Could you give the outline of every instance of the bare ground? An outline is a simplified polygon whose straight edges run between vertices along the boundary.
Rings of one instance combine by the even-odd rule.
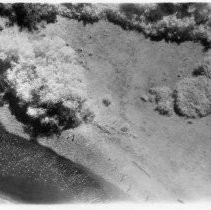
[[[82,61],[87,70],[87,77],[89,81],[89,97],[96,116],[95,121],[89,125],[83,125],[76,129],[63,132],[60,137],[40,138],[39,143],[51,148],[61,155],[83,165],[128,193],[134,200],[147,202],[156,201],[170,201],[187,202],[193,200],[211,199],[211,116],[191,121],[174,115],[170,117],[161,116],[156,113],[152,104],[143,102],[140,98],[151,87],[163,85],[174,87],[176,82],[182,78],[191,74],[194,65],[203,58],[204,54],[202,45],[190,42],[185,42],[179,45],[173,43],[155,42],[145,39],[142,35],[132,31],[124,31],[119,27],[104,21],[85,26],[81,23],[60,18],[58,22],[49,26],[40,33],[60,36],[76,50],[78,50]],[[10,132],[23,135],[23,130],[14,124],[14,120],[4,116],[9,116],[7,108],[3,107],[0,114],[0,120]],[[102,98],[109,98],[112,103],[107,107],[102,104]]]

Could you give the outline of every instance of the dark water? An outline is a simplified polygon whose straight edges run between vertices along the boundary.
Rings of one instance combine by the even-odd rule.
[[[27,203],[53,203],[76,202],[103,202],[128,200],[128,196],[112,185],[99,177],[98,177],[82,166],[75,163],[57,154],[51,150],[40,145],[34,142],[30,142],[23,138],[9,133],[0,124],[0,193],[7,196],[16,201]]]

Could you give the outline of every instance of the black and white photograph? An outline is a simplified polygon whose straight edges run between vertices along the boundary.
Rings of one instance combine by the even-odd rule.
[[[211,2],[142,1],[126,2],[86,2],[80,1],[40,2],[4,2],[0,0],[0,207],[9,204],[53,205],[58,204],[123,204],[144,204],[169,203],[183,206],[193,203],[211,201]]]

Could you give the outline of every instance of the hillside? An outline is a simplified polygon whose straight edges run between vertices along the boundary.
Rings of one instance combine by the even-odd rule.
[[[37,138],[39,144],[51,149],[59,155],[88,168],[94,173],[116,186],[136,201],[149,202],[165,201],[180,202],[186,202],[210,199],[211,193],[211,115],[199,118],[190,118],[181,116],[174,112],[171,116],[164,116],[155,111],[156,104],[148,101],[150,88],[166,86],[175,89],[180,80],[187,77],[192,77],[192,73],[195,66],[205,58],[206,52],[203,45],[199,42],[186,41],[179,43],[162,40],[152,41],[141,33],[135,30],[125,30],[119,26],[103,19],[91,24],[84,24],[76,20],[57,16],[57,22],[50,24],[31,35],[35,40],[39,37],[52,37],[57,36],[65,41],[66,45],[72,47],[79,56],[79,61],[85,70],[85,77],[87,81],[86,89],[89,106],[96,116],[91,123],[82,123],[80,126],[62,131],[61,135],[41,136]],[[8,132],[30,139],[29,135],[24,132],[22,123],[14,120],[6,104],[1,108],[0,120]]]

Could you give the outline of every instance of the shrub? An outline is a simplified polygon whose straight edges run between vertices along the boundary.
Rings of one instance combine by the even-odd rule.
[[[163,86],[163,87],[150,88],[149,92],[153,97],[154,95],[154,99],[157,105],[155,109],[155,110],[159,112],[160,114],[169,116],[173,114],[173,98],[172,96],[173,92],[169,87]]]
[[[87,82],[85,76],[84,68],[79,63],[75,51],[70,47],[66,46],[66,44],[60,37],[43,38],[39,40],[30,40],[26,33],[20,32],[9,33],[7,29],[0,36],[0,52],[2,55],[2,62],[6,61],[10,64],[5,71],[3,79],[8,85],[5,98],[10,104],[10,106],[16,116],[22,113],[18,118],[26,124],[31,126],[33,135],[38,134],[46,134],[48,135],[54,132],[58,133],[65,129],[77,127],[81,121],[91,121],[91,114],[88,114],[88,110],[86,110],[86,117],[81,113],[83,109],[83,105],[87,98],[86,87]],[[15,112],[19,109],[19,113]]]
[[[203,75],[211,79],[211,58],[210,56],[206,56],[201,63],[198,64],[195,68],[193,72],[193,75],[196,76]]]
[[[68,3],[61,4],[67,8],[62,7],[61,9],[60,7],[60,15],[64,16],[71,19],[77,19],[78,21],[82,21],[84,24],[91,23],[91,24],[97,22],[103,17],[103,13],[100,11],[98,9],[95,5],[88,3],[80,3],[76,4]]]
[[[123,127],[122,126],[120,130],[125,133],[130,129],[126,126]]]
[[[149,91],[149,93],[152,95],[154,95],[156,103],[157,102],[158,103],[162,101],[166,101],[170,97],[172,96],[172,92],[174,91],[170,90],[172,89],[166,86],[161,86],[163,87],[159,87],[151,88]]]
[[[102,101],[102,102],[107,108],[111,103],[110,99],[106,98],[105,97]]]
[[[86,123],[88,123],[92,122],[95,116],[94,112],[92,111],[88,108],[85,108],[81,110],[80,115],[81,119]]]
[[[200,77],[190,78],[186,78],[178,82],[176,89],[175,96],[175,111],[180,115],[188,117],[193,118],[203,117],[211,113],[211,80],[203,76],[198,76]]]
[[[126,3],[122,3],[121,5],[120,3],[119,10],[125,14],[128,19],[131,19],[132,18],[134,14],[139,16],[143,15],[145,11],[145,7],[138,5],[140,4]]]

